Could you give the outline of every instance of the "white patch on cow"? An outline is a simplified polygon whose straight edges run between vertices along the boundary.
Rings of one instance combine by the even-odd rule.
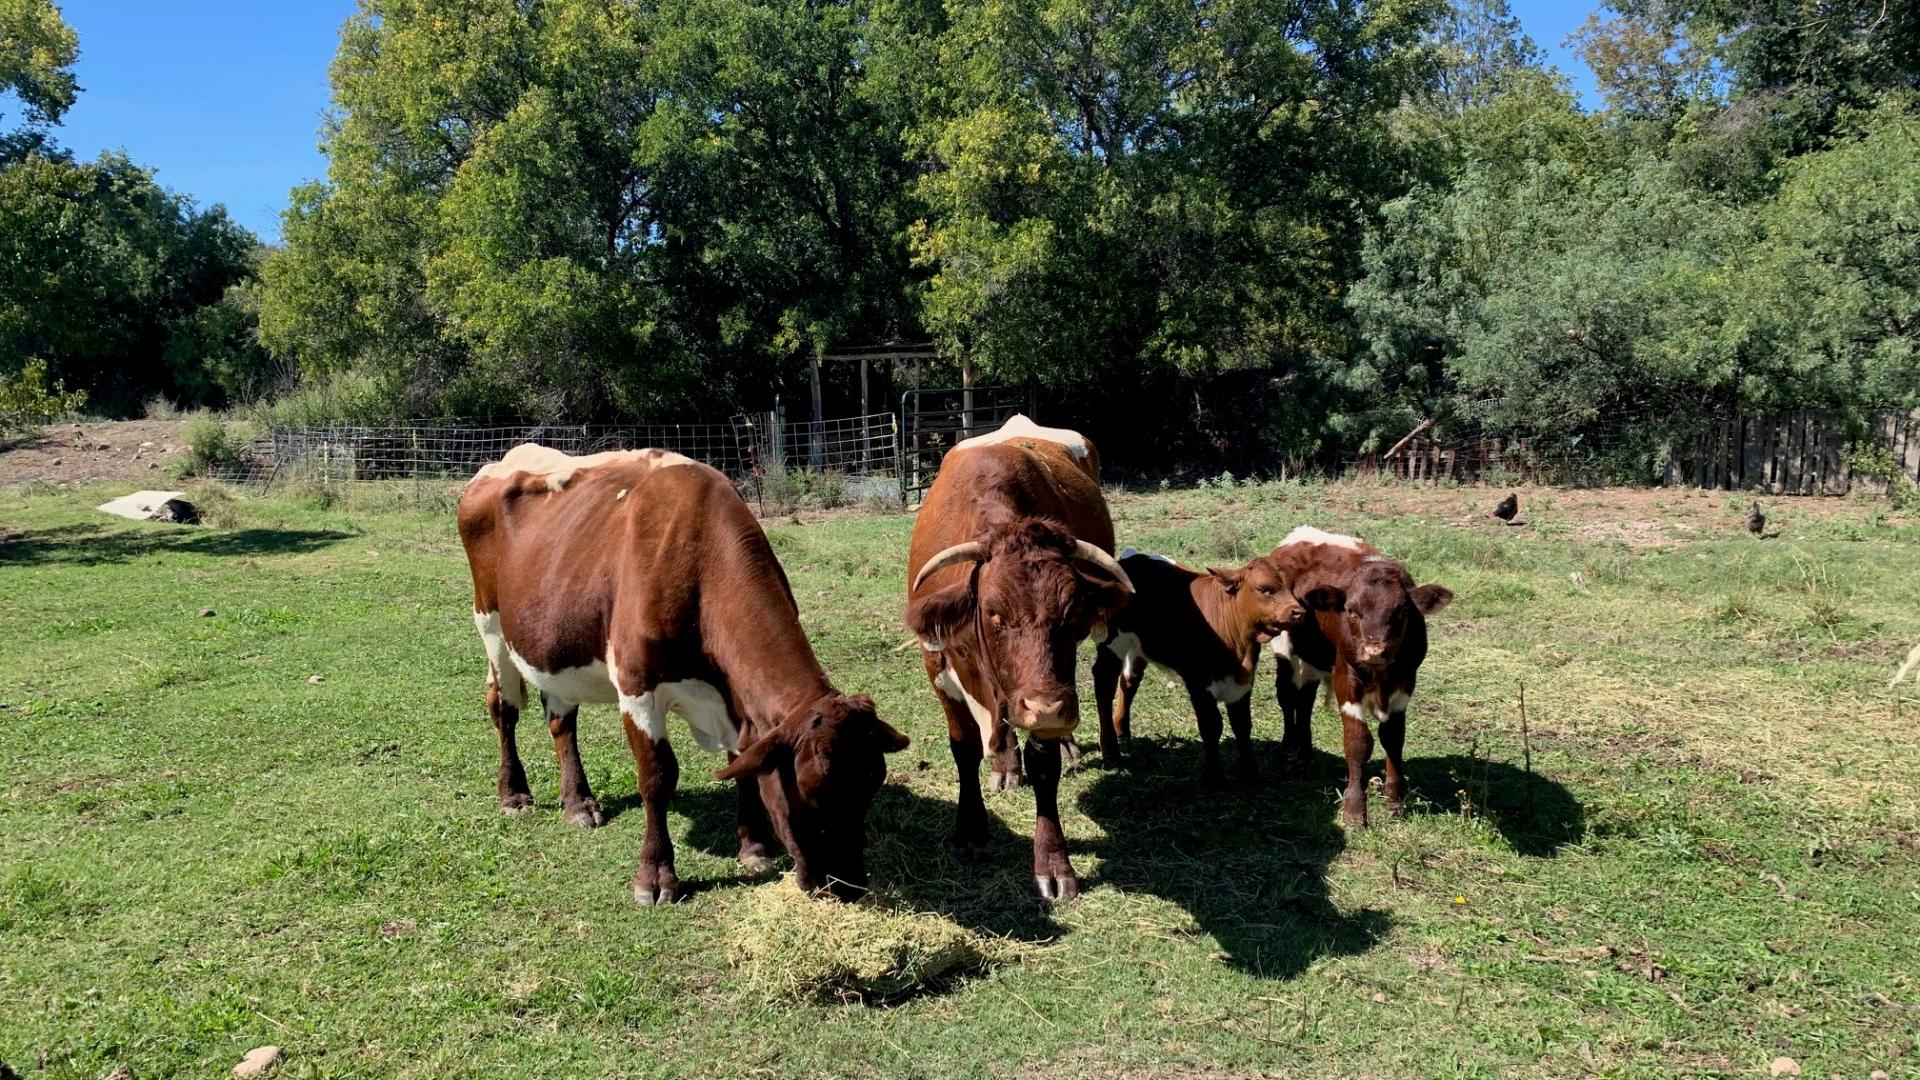
[[[1364,713],[1362,705],[1357,702],[1345,702],[1340,704],[1339,711],[1345,717],[1358,721],[1363,719]]]
[[[980,730],[983,753],[991,751],[995,718],[985,705],[974,699],[966,690],[952,668],[944,666],[934,680],[934,686],[950,699],[967,707]]]
[[[1131,632],[1123,631],[1116,634],[1101,646],[1121,660],[1123,677],[1132,679],[1145,669],[1149,660],[1138,636]]]
[[[1396,691],[1389,697],[1387,711],[1391,714],[1404,714],[1407,709],[1410,699],[1410,694],[1404,691]]]
[[[1231,679],[1220,679],[1209,684],[1209,692],[1217,701],[1223,704],[1237,703],[1248,695],[1252,687],[1252,680],[1242,681]]]
[[[1280,546],[1298,543],[1326,546],[1341,547],[1357,551],[1363,546],[1363,541],[1349,535],[1330,533],[1311,526],[1298,526],[1283,538]]]
[[[623,488],[616,493],[616,501],[624,500],[630,489]]]
[[[525,443],[513,448],[499,460],[485,465],[476,473],[476,478],[506,478],[522,473],[543,477],[551,491],[561,491],[577,473],[591,468],[620,463],[641,463],[657,468],[696,464],[695,460],[674,452],[656,449],[616,450],[580,456],[575,456],[535,443]]]
[[[619,694],[618,706],[622,714],[632,719],[636,727],[655,742],[663,741],[667,735],[665,723],[666,710],[657,692],[649,692],[638,695]]]
[[[1291,665],[1293,686],[1297,689],[1304,687],[1310,683],[1324,681],[1328,678],[1328,673],[1317,668],[1295,654],[1293,641],[1289,632],[1283,631],[1272,640],[1268,648],[1277,656],[1284,659]]]
[[[483,613],[476,612],[474,618],[502,700],[515,708],[524,707],[526,700],[525,687],[523,678],[506,645],[499,614],[495,611]]]
[[[549,699],[549,710],[557,715],[567,711],[558,705],[577,706],[583,704],[614,704],[620,697],[610,676],[607,662],[597,659],[589,664],[547,672],[534,667],[509,646],[513,663],[529,685]]]
[[[1089,448],[1087,441],[1080,433],[1067,429],[1043,427],[1035,423],[1023,414],[1014,414],[996,431],[963,440],[955,446],[955,450],[998,444],[1021,438],[1026,438],[1055,443],[1065,447],[1075,460],[1083,460],[1088,456]]]
[[[666,708],[680,715],[688,723],[696,743],[702,748],[711,752],[735,749],[738,742],[738,733],[727,701],[714,686],[704,681],[691,679],[660,684],[656,689]]]

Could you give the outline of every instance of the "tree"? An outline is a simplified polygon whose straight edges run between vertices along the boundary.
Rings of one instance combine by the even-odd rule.
[[[11,93],[22,105],[25,122],[36,125],[56,124],[75,100],[78,88],[71,69],[78,59],[77,35],[64,21],[53,0],[0,0],[0,93]]]

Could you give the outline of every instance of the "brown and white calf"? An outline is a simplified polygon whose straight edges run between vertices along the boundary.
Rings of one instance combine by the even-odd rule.
[[[1112,554],[1113,528],[1098,482],[1098,459],[1090,442],[1072,431],[1044,428],[1018,415],[997,431],[965,441],[948,451],[916,521],[909,554],[906,623],[921,640],[926,674],[946,714],[959,785],[953,846],[956,857],[969,861],[984,853],[988,822],[978,774],[983,755],[992,754],[995,787],[1016,786],[1023,768],[1035,795],[1034,878],[1044,899],[1076,897],[1080,884],[1068,857],[1058,817],[1057,796],[1063,745],[1078,722],[1075,670],[1077,644],[1124,604],[1132,586]],[[1028,731],[1024,751],[1017,753],[1016,728]]]
[[[770,843],[776,836],[792,857],[798,884],[846,898],[864,891],[865,815],[886,774],[883,754],[905,748],[908,739],[878,718],[870,697],[842,695],[828,682],[799,623],[792,591],[758,523],[722,473],[677,454],[655,450],[617,451],[578,458],[527,443],[480,469],[461,496],[457,519],[474,584],[474,616],[489,662],[487,704],[500,741],[499,798],[503,811],[526,809],[533,801],[515,743],[515,725],[531,689],[538,692],[559,761],[562,802],[568,822],[592,827],[604,820],[580,762],[576,741],[577,707],[584,703],[617,703],[635,766],[647,820],[634,898],[645,905],[673,901],[680,891],[665,815],[678,780],[678,764],[665,727],[668,712],[680,713],[703,749],[728,752],[731,761],[716,776],[737,781],[739,859],[756,872],[771,865]]]
[[[1320,681],[1330,681],[1343,725],[1343,748],[1349,774],[1343,800],[1343,821],[1356,827],[1367,824],[1365,768],[1373,748],[1372,728],[1377,730],[1385,761],[1385,791],[1389,813],[1403,813],[1406,788],[1402,760],[1406,711],[1429,645],[1425,619],[1450,603],[1452,591],[1435,584],[1417,586],[1406,568],[1355,537],[1304,527],[1294,529],[1268,557],[1299,593],[1330,586],[1344,594],[1341,607],[1315,610],[1311,619],[1274,637],[1270,647],[1281,660],[1276,679],[1276,696],[1284,714],[1282,755],[1301,765],[1311,756],[1311,717]]]
[[[1164,557],[1128,552],[1120,561],[1135,589],[1131,601],[1109,621],[1109,635],[1097,651],[1093,671],[1103,757],[1112,763],[1120,760],[1120,740],[1130,738],[1130,708],[1150,662],[1169,669],[1182,679],[1193,707],[1204,746],[1203,782],[1216,783],[1225,780],[1219,745],[1222,731],[1220,707],[1225,706],[1236,741],[1238,775],[1249,783],[1259,778],[1251,741],[1251,692],[1262,646],[1304,620],[1310,608],[1338,607],[1339,588],[1322,584],[1303,597],[1269,557],[1259,556],[1240,568],[1193,571]]]

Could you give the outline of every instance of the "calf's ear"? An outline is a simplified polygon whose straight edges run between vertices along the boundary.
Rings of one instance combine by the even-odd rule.
[[[724,767],[714,773],[715,778],[722,781],[746,778],[778,768],[791,754],[791,745],[787,742],[783,729],[775,729],[754,742],[740,752]]]
[[[1244,568],[1223,568],[1207,567],[1208,573],[1220,581],[1230,595],[1236,592],[1244,580],[1247,572]]]
[[[1308,609],[1316,611],[1343,611],[1345,600],[1345,591],[1338,586],[1321,585],[1312,588],[1303,596],[1298,597]]]
[[[1417,608],[1425,615],[1431,615],[1447,606],[1453,598],[1453,593],[1445,587],[1435,584],[1416,587],[1410,594]]]

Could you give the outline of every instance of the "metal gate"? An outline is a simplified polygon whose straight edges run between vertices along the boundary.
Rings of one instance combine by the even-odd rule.
[[[1010,417],[1023,411],[1032,417],[1034,402],[1030,387],[978,386],[971,388],[913,389],[901,394],[899,433],[899,461],[903,499],[911,507],[932,483],[944,453],[956,443],[971,436],[995,430]]]

